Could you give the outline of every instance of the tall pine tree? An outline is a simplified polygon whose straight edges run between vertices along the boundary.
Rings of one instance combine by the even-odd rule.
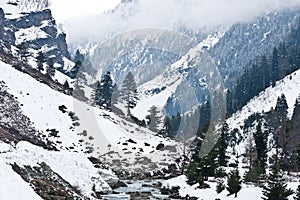
[[[148,122],[148,126],[151,131],[155,132],[159,132],[159,127],[161,123],[161,114],[158,108],[159,107],[153,106],[151,106],[148,112],[149,112],[149,115],[147,116]]]
[[[51,58],[48,62],[48,65],[46,70],[46,74],[49,78],[53,78],[55,74],[54,62]]]
[[[228,158],[226,155],[226,150],[228,146],[228,130],[229,128],[227,123],[225,121],[222,126],[221,133],[220,137],[217,144],[218,148],[218,162],[220,166],[227,166]]]
[[[294,192],[290,189],[288,189],[286,188],[287,184],[286,185],[284,178],[283,180],[283,175],[281,171],[280,170],[278,163],[275,163],[272,167],[272,169],[268,177],[268,181],[266,186],[263,187],[263,193],[264,197],[261,199],[268,200],[288,200],[288,196],[292,195],[293,193]]]
[[[265,170],[267,159],[267,136],[262,130],[262,124],[263,123],[259,122],[256,128],[256,131],[253,136],[254,136],[256,152],[257,152],[257,158],[256,162],[259,168],[260,166],[261,168],[261,169]]]
[[[113,89],[113,83],[110,72],[108,72],[104,75],[103,75],[100,82],[97,82],[95,92],[95,101],[96,105],[97,105],[108,110],[112,109],[111,108],[112,97]]]
[[[129,116],[131,115],[130,110],[136,106],[138,98],[137,95],[138,95],[137,90],[137,86],[133,75],[132,72],[129,72],[126,76],[121,86],[120,93],[120,98],[125,102],[125,106],[127,109],[127,116]]]
[[[37,56],[36,58],[37,66],[39,71],[43,71],[44,69],[44,67],[43,66],[46,61],[46,59],[44,53],[41,51],[39,51]]]

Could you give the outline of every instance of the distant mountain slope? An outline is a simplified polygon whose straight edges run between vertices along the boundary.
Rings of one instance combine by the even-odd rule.
[[[286,96],[288,107],[289,107],[288,112],[288,116],[291,117],[293,112],[295,102],[300,93],[300,70],[295,71],[295,72],[281,80],[276,82],[276,86],[274,87],[271,86],[264,91],[259,94],[259,96],[254,97],[250,102],[239,111],[234,114],[226,121],[229,125],[230,129],[238,128],[239,130],[243,126],[244,120],[248,118],[251,115],[258,112],[268,112],[271,108],[275,109],[277,98],[280,97],[282,93]]]
[[[220,40],[208,51],[217,65],[224,79],[226,87],[233,85],[243,72],[246,67],[251,67],[251,62],[260,56],[265,55],[270,55],[274,47],[280,43],[288,40],[291,33],[292,27],[297,25],[300,15],[300,10],[296,8],[294,9],[280,9],[268,12],[264,15],[260,16],[249,22],[235,24],[228,29]]]

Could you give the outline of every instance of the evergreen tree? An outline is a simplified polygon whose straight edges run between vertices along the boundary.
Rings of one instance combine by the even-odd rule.
[[[111,109],[111,104],[113,89],[113,84],[110,72],[107,72],[106,74],[102,76],[100,84],[99,82],[97,82],[95,94],[95,103],[101,107],[102,107],[109,110]]]
[[[266,200],[288,200],[288,196],[292,195],[293,193],[293,191],[289,189],[286,188],[287,184],[285,182],[283,178],[283,176],[280,170],[278,163],[276,163],[272,166],[272,170],[268,177],[268,179],[267,186],[264,186],[263,189],[263,195],[264,195],[263,199]]]
[[[27,44],[24,42],[21,43],[16,46],[17,48],[17,50],[16,50],[19,56],[23,62],[27,62],[27,60],[30,55],[29,50],[28,52]]]
[[[275,121],[274,122],[274,130],[278,130],[276,133],[275,137],[275,141],[277,146],[282,148],[280,160],[280,164],[282,168],[287,168],[289,161],[287,147],[288,142],[290,138],[286,129],[287,116],[288,112],[288,107],[285,95],[283,93],[277,100],[276,106],[274,112]]]
[[[174,135],[173,136],[172,125],[171,120],[167,115],[164,120],[164,132],[166,136],[173,137]]]
[[[298,121],[298,119],[300,115],[300,95],[299,95],[296,100],[294,105],[294,109],[292,119],[292,121]]]
[[[136,106],[138,98],[137,95],[137,88],[135,80],[133,75],[132,72],[129,72],[126,76],[122,83],[121,88],[120,95],[122,100],[125,101],[125,106],[127,109],[127,116],[130,116],[130,109],[134,108]]]
[[[44,69],[44,67],[43,66],[46,61],[46,59],[44,53],[41,51],[39,51],[37,56],[36,59],[37,64],[38,68],[39,71],[43,71]]]
[[[257,158],[256,162],[258,166],[262,168],[264,172],[264,170],[266,165],[267,159],[267,135],[264,134],[262,130],[262,124],[263,123],[259,122],[256,128],[256,131],[253,136],[254,136],[256,150],[257,154]]]
[[[276,105],[275,110],[277,117],[277,123],[280,124],[281,124],[286,120],[288,111],[288,107],[285,95],[283,94],[282,93],[281,97],[278,97]]]
[[[94,101],[96,105],[100,105],[101,99],[100,100],[101,94],[101,86],[100,81],[96,81],[96,87],[94,91]]]
[[[48,62],[48,65],[46,71],[46,75],[50,78],[54,77],[55,73],[54,62],[51,58]]]
[[[120,97],[120,92],[117,85],[115,83],[113,86],[113,91],[111,101],[112,106],[118,103],[119,95]]]
[[[294,200],[300,200],[300,185],[298,185],[296,192],[296,194],[294,198]]]
[[[149,114],[146,118],[148,119],[148,126],[151,131],[155,132],[159,132],[159,126],[161,123],[161,114],[158,108],[159,107],[153,106],[151,106],[148,112],[149,112]]]
[[[229,176],[227,185],[226,189],[228,190],[229,194],[230,195],[235,194],[235,197],[237,197],[237,193],[241,190],[242,186],[241,187],[241,182],[238,170],[237,169],[232,171],[231,172]]]
[[[65,89],[70,89],[70,88],[69,84],[67,80],[66,79],[63,85]]]
[[[187,179],[187,183],[190,185],[195,185],[193,184],[199,183],[199,185],[203,185],[204,184],[204,180],[202,175],[203,174],[199,173],[199,164],[196,162],[191,162],[188,166],[186,172]]]
[[[218,146],[218,162],[220,166],[227,166],[228,158],[226,155],[226,150],[228,146],[228,130],[229,128],[227,123],[225,121],[222,126],[221,134],[217,144]]]
[[[244,181],[247,182],[258,183],[263,177],[264,172],[265,174],[265,169],[259,165],[257,164],[253,164],[255,165],[251,168],[250,168],[248,172],[247,171],[244,177]]]

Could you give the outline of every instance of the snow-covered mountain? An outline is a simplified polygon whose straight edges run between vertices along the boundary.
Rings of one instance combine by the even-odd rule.
[[[38,52],[42,52],[47,60],[51,58],[54,63],[54,67],[64,73],[71,69],[74,65],[70,60],[71,59],[66,41],[66,34],[59,28],[54,19],[51,12],[47,7],[47,1],[43,2],[37,1],[26,3],[23,1],[10,1],[2,0],[0,13],[1,19],[0,29],[1,41],[1,46],[3,50],[12,54],[18,57],[18,48],[22,47],[22,50],[26,49],[31,56],[29,56],[28,61],[33,67],[36,67],[36,59]]]
[[[127,32],[108,39],[94,47],[88,57],[94,68],[99,71],[95,76],[95,81],[100,79],[101,75],[107,71],[110,71],[115,79],[117,85],[121,84],[123,78],[130,70],[134,74],[139,87],[140,99],[145,100],[139,103],[143,105],[155,98],[151,93],[161,96],[165,96],[158,106],[168,115],[174,115],[178,112],[184,113],[188,110],[180,107],[178,100],[180,98],[180,91],[173,90],[165,77],[163,80],[160,76],[168,76],[172,78],[174,70],[185,76],[189,84],[193,88],[196,102],[193,106],[201,105],[209,99],[209,93],[206,88],[205,75],[199,72],[195,73],[195,68],[202,68],[198,63],[192,62],[199,54],[187,52],[192,48],[194,48],[208,52],[207,54],[217,67],[218,72],[223,80],[219,80],[227,89],[235,86],[236,82],[246,69],[250,68],[253,63],[261,62],[259,56],[264,55],[270,55],[275,47],[282,41],[288,41],[293,27],[297,26],[297,20],[300,14],[299,9],[279,9],[266,12],[265,14],[247,22],[242,22],[231,26],[227,28],[222,28],[219,26],[214,30],[198,33],[186,28],[173,31],[158,29],[144,29]],[[169,92],[167,97],[159,92],[164,87],[173,92]],[[184,66],[172,68],[173,65],[186,65]],[[145,111],[142,116],[140,110],[139,117],[147,115]],[[118,12],[122,8],[117,8],[114,12]],[[199,33],[202,37],[197,37]]]
[[[88,83],[78,84],[83,73],[75,72],[66,40],[66,33],[56,23],[51,10],[51,1],[43,0],[0,0],[0,176],[2,177],[0,185],[0,199],[55,199],[59,196],[68,199],[93,199],[106,198],[103,194],[110,192],[118,192],[113,187],[123,187],[120,178],[135,180],[151,178],[170,178],[184,173],[186,161],[190,158],[190,146],[194,145],[192,141],[199,132],[199,106],[209,101],[211,111],[209,133],[226,118],[226,92],[236,81],[253,60],[264,54],[271,55],[271,51],[282,41],[290,41],[291,31],[298,22],[300,14],[300,9],[283,9],[273,10],[251,20],[230,26],[218,24],[212,28],[197,31],[182,23],[172,22],[169,30],[157,28],[147,28],[126,32],[98,43],[88,43],[83,46],[72,46],[72,51],[79,48],[85,55],[77,54],[81,59],[83,68],[93,66],[94,70],[84,71]],[[151,131],[134,123],[127,117],[96,107],[93,103],[93,85],[106,71],[110,71],[114,82],[119,86],[129,71],[133,72],[137,83],[138,97],[137,105],[130,111],[137,120],[144,120],[150,107],[155,105],[166,115],[186,114],[190,123],[179,123],[178,135],[184,139],[191,136],[191,140],[180,142]],[[266,113],[276,106],[277,99],[281,94],[285,95],[288,106],[288,118],[292,116],[296,99],[299,95],[300,71],[297,70],[251,99],[243,108],[226,120],[230,131],[236,130],[241,134],[249,116],[257,112]],[[209,189],[197,189],[198,184],[191,186],[187,185],[186,176],[182,175],[166,181],[163,185],[167,187],[180,186],[178,195],[183,197],[187,195],[209,199],[234,199],[224,191],[217,195],[215,188],[217,184],[215,178],[209,178]],[[249,138],[253,137],[253,129],[248,135],[234,134],[239,142],[227,148],[226,154],[230,159],[225,171],[229,173],[238,159],[239,163],[236,167],[244,176],[248,163],[245,155]],[[129,20],[134,15],[139,13],[137,1],[125,0],[114,9],[104,14],[107,18],[119,16],[123,20]],[[42,52],[46,58],[52,60],[56,69],[54,77],[47,76],[46,71],[37,69],[37,60],[38,52]],[[261,187],[244,183],[238,199],[258,198],[262,196]],[[125,22],[123,27],[115,27],[103,31],[107,34],[117,34],[127,26]],[[214,135],[210,135],[204,140],[210,140],[207,148],[212,149],[218,139]],[[271,159],[274,148],[270,145],[274,139],[270,133],[268,147],[268,155]],[[23,44],[29,52],[27,60],[23,59],[20,53]],[[76,88],[85,92],[85,97],[81,100],[75,94]],[[133,195],[143,198],[142,194],[128,191],[124,195],[129,198]],[[297,183],[291,180],[287,187],[295,189]],[[69,77],[71,73],[79,74],[77,78]],[[12,188],[18,188],[18,193],[13,192]],[[146,183],[140,187],[148,187]]]

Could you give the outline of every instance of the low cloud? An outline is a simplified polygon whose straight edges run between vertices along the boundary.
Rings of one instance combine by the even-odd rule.
[[[158,28],[175,29],[183,25],[192,30],[199,30],[206,28],[214,27],[220,25],[228,26],[235,23],[250,21],[268,11],[284,8],[292,8],[300,6],[300,0],[222,0],[137,0],[133,0],[133,2],[120,5],[112,11],[99,15],[94,14],[88,15],[84,15],[79,18],[73,18],[63,22],[64,28],[68,35],[69,42],[74,43],[79,43],[89,41],[94,42],[98,42],[109,36],[136,29],[153,27]]]

